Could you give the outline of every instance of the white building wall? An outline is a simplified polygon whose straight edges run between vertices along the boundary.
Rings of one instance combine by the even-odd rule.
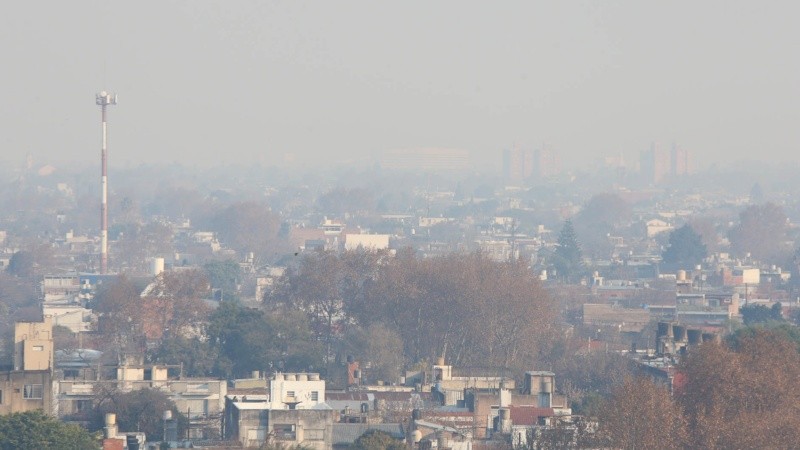
[[[277,373],[270,381],[269,391],[270,393],[270,409],[291,409],[289,404],[294,403],[296,409],[310,409],[319,404],[325,402],[325,381],[320,379],[319,374],[313,373]]]
[[[365,249],[374,250],[387,249],[389,246],[389,234],[346,234],[345,241],[345,250],[354,250],[361,246]]]

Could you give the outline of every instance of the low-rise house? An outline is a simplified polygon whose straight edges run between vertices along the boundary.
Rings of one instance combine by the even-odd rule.
[[[129,392],[144,389],[155,389],[163,392],[189,420],[188,434],[191,439],[205,439],[219,435],[227,388],[227,381],[210,378],[192,378],[170,375],[170,370],[176,371],[177,366],[143,365],[130,360],[119,366],[96,365],[97,355],[82,350],[61,355],[56,374],[57,380],[54,387],[55,403],[54,408],[57,416],[65,420],[83,423],[87,421],[99,396],[106,396],[118,392]]]
[[[19,322],[15,324],[14,333],[14,349],[12,367],[0,371],[0,414],[7,414],[37,410],[41,410],[49,414],[53,409],[53,361],[54,357],[52,333],[53,323],[51,317],[44,317],[42,322]]]
[[[225,400],[225,414],[223,424],[223,438],[238,441],[246,447],[262,445],[267,440],[291,446],[300,445],[318,450],[331,450],[333,441],[332,425],[336,420],[337,413],[325,401],[325,385],[317,373],[276,373],[270,381],[269,395],[228,395]]]

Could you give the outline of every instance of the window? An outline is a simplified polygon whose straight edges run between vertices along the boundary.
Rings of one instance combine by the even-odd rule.
[[[551,407],[550,400],[550,394],[546,393],[540,393],[539,396],[538,402],[538,406],[543,408],[547,408]]]
[[[4,403],[3,402],[3,392],[4,391],[0,390],[0,404]]]
[[[32,350],[35,351],[43,351],[44,349],[45,348],[41,345],[34,345],[33,347],[32,345]]]
[[[318,401],[319,399],[319,392],[317,391],[312,391],[310,397],[311,401]]]
[[[276,439],[281,440],[296,440],[296,430],[295,425],[291,424],[275,424],[273,428],[273,432]]]
[[[286,394],[287,397],[295,397],[295,392],[293,391],[287,391]]]
[[[92,411],[93,409],[93,405],[92,400],[77,400],[75,403],[75,412],[85,412]]]
[[[24,387],[23,399],[43,399],[43,385],[39,384],[25,384]]]

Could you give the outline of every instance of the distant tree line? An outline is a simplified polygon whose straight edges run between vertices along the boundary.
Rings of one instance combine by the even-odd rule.
[[[355,251],[341,253],[323,252],[304,255],[280,280],[259,308],[244,307],[235,301],[223,301],[217,309],[210,311],[203,300],[209,292],[208,272],[194,270],[162,273],[145,291],[125,276],[101,289],[94,305],[101,314],[100,331],[109,360],[119,353],[141,353],[150,362],[182,365],[185,375],[248,376],[251,371],[294,370],[316,370],[324,373],[333,363],[349,353],[370,364],[370,374],[377,379],[396,380],[407,365],[444,356],[453,365],[529,369],[553,346],[558,312],[537,278],[523,262],[497,262],[480,253],[460,254],[424,259],[407,250],[394,255],[380,252]],[[218,263],[213,276],[229,282],[231,272]]]

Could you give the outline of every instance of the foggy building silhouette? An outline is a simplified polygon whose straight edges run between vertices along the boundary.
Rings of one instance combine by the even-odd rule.
[[[503,174],[506,181],[511,182],[521,182],[529,178],[533,175],[533,153],[529,150],[524,150],[516,146],[503,151]]]
[[[669,150],[654,142],[649,149],[640,153],[640,171],[644,182],[650,184],[658,184],[669,180],[675,177],[685,175],[691,173],[691,160],[689,151],[675,145]]]
[[[506,181],[511,182],[520,182],[532,179],[538,180],[554,176],[559,173],[559,160],[557,154],[548,146],[544,145],[540,148],[535,150],[523,149],[515,146],[509,149],[503,150],[503,175]]]

